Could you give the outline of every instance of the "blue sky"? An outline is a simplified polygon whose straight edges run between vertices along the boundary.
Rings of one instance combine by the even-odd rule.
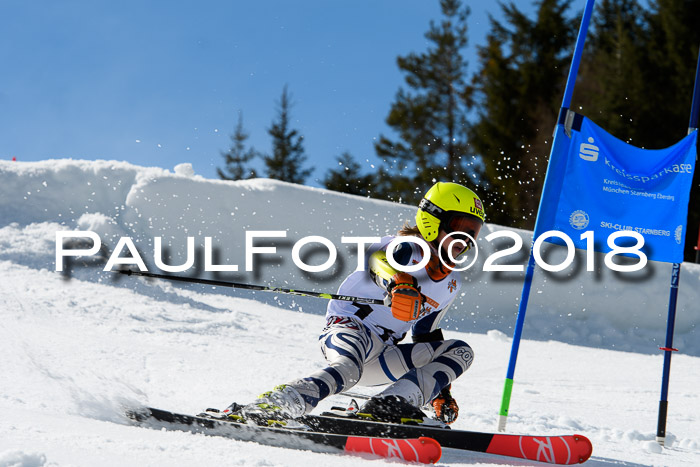
[[[293,97],[292,125],[304,135],[308,166],[317,168],[306,184],[317,186],[342,152],[349,151],[369,170],[378,162],[372,145],[380,133],[392,134],[384,121],[403,78],[396,65],[396,56],[425,51],[429,45],[424,36],[431,20],[441,20],[438,0],[323,1],[313,0],[298,2],[278,0],[240,1],[36,1],[4,0],[0,6],[0,158],[30,161],[57,158],[125,160],[140,165],[170,168],[182,162],[192,162],[196,173],[214,179],[216,167],[224,165],[221,152],[227,150],[240,111],[249,137],[248,143],[264,153],[272,149],[267,131],[276,114],[275,106],[286,83]],[[468,49],[469,71],[476,71],[476,44],[482,44],[488,28],[488,13],[500,16],[497,2],[471,2]]]

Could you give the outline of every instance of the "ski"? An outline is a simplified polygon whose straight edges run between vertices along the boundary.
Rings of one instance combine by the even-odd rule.
[[[582,463],[589,459],[592,453],[592,445],[589,439],[582,435],[542,436],[476,432],[424,425],[397,424],[364,420],[353,414],[340,411],[338,412],[326,412],[320,415],[306,415],[299,420],[316,432],[328,432],[375,437],[410,438],[425,436],[436,440],[442,447],[479,452],[555,464],[566,465]]]
[[[350,453],[369,454],[385,458],[393,458],[411,462],[435,463],[441,458],[441,447],[438,442],[428,437],[402,437],[398,439],[387,437],[375,437],[324,432],[317,432],[301,424],[296,428],[289,428],[282,426],[264,426],[243,423],[231,420],[200,416],[187,415],[154,408],[144,407],[126,411],[126,415],[140,425],[158,429],[162,428],[225,437],[237,440],[246,441],[272,446],[329,453]]]

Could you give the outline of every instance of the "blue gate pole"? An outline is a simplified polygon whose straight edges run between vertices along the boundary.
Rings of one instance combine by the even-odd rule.
[[[498,431],[505,431],[513,385],[515,368],[521,339],[532,282],[535,270],[535,262],[532,247],[537,237],[541,233],[538,227],[540,219],[539,215],[547,188],[550,171],[549,169],[545,178],[544,186],[534,230],[528,263],[518,311],[507,372],[499,414]],[[587,32],[592,14],[595,0],[586,0],[584,11],[577,38],[560,111],[560,116],[565,115],[570,105]],[[559,139],[555,136],[550,154],[550,166]]]
[[[674,262],[672,270],[669,301],[665,347],[660,348],[664,353],[664,357],[662,381],[661,393],[658,416],[656,441],[662,446],[665,444],[668,401],[668,391],[670,379],[670,372],[672,352],[678,350],[673,348],[673,340],[677,303],[678,288],[680,277],[681,264]],[[696,72],[688,133],[689,134],[698,129],[698,119],[700,112],[700,51],[699,49],[698,61]]]
[[[674,331],[679,278],[680,274],[681,264],[674,262],[672,271],[669,304],[669,312],[667,322],[667,329],[665,347],[660,348],[664,353],[664,357],[662,383],[661,394],[659,406],[656,441],[662,446],[665,444],[668,401],[668,392],[672,352],[678,350],[673,348],[673,337]]]

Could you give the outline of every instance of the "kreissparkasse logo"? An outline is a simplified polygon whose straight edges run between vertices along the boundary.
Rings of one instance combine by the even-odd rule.
[[[588,138],[588,143],[581,143],[579,149],[579,157],[584,160],[588,161],[593,162],[597,161],[599,154],[599,147],[594,144],[594,140],[593,136]]]

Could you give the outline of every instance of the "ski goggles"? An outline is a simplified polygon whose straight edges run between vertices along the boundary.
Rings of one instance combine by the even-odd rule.
[[[458,232],[467,232],[465,233],[475,232],[475,221],[480,226],[482,221],[477,217],[469,214],[461,213],[454,213],[448,220],[444,228],[441,221],[441,226],[447,233]]]

